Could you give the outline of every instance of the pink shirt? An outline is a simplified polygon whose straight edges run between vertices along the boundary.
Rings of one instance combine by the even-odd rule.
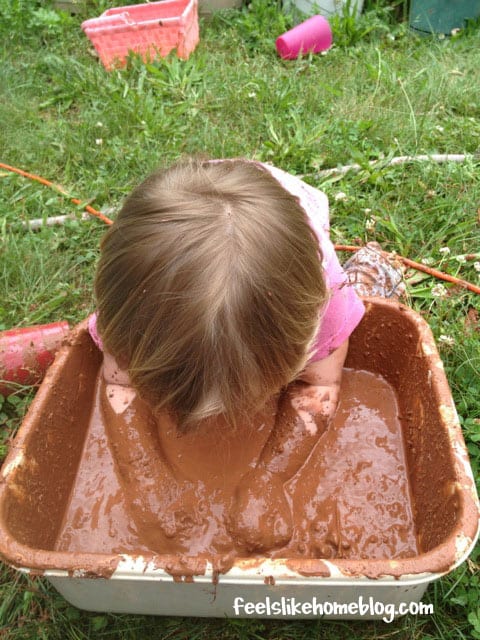
[[[343,343],[348,338],[360,321],[364,313],[364,305],[351,285],[347,284],[346,275],[339,262],[329,235],[329,208],[327,196],[322,192],[305,183],[298,178],[275,167],[263,164],[262,166],[291,194],[298,197],[300,203],[307,215],[311,226],[317,236],[323,255],[323,267],[330,295],[327,305],[323,310],[321,324],[316,338],[313,355],[309,362],[320,360],[326,357]],[[96,326],[96,314],[92,314],[87,322],[92,339],[102,351],[103,345]]]
[[[311,362],[323,359],[340,346],[350,335],[359,323],[365,312],[364,305],[352,286],[347,283],[346,275],[338,260],[334,247],[330,239],[329,208],[327,196],[321,191],[307,184],[298,178],[284,171],[269,165],[263,165],[284,188],[293,195],[298,197],[301,205],[308,217],[311,227],[316,233],[323,256],[323,267],[330,295],[327,305],[323,311],[321,324],[316,338],[315,349]]]

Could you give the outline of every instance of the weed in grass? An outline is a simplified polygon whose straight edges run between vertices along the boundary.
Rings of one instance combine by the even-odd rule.
[[[272,0],[270,3],[263,0],[251,0],[242,10],[240,15],[236,20],[236,30],[242,41],[244,50],[251,55],[258,55],[259,53],[272,56],[275,52],[274,43],[276,38],[289,29],[292,25],[292,17],[283,10],[281,0]]]
[[[341,13],[330,16],[329,19],[332,29],[335,45],[341,47],[350,47],[364,40],[375,28],[371,19],[367,20],[362,16],[358,16],[356,11],[357,3],[353,0],[348,0],[343,4]],[[388,30],[385,24],[381,22],[381,26]]]
[[[26,413],[28,407],[32,398],[32,390],[28,387],[21,387],[18,385],[12,385],[14,392],[5,398],[0,394],[0,465],[7,454],[9,445],[16,432],[20,421]]]

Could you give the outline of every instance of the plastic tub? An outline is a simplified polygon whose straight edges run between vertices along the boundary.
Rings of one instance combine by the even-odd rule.
[[[409,21],[411,28],[423,34],[430,34],[434,33],[443,34],[449,34],[455,29],[461,29],[466,26],[467,20],[480,17],[480,3],[476,0],[457,0],[454,2],[451,0],[412,0],[410,4]]]
[[[95,546],[95,531],[89,548],[81,552],[58,551],[57,544],[74,484],[83,471],[79,466],[91,418],[96,377],[103,358],[90,339],[85,322],[76,328],[50,368],[21,427],[1,471],[0,494],[0,553],[3,560],[20,571],[45,576],[70,603],[87,610],[168,615],[314,618],[320,616],[319,604],[329,603],[326,617],[349,618],[385,618],[385,611],[406,612],[399,607],[418,603],[429,583],[453,570],[470,554],[478,534],[479,506],[468,456],[442,364],[428,326],[420,316],[402,305],[377,299],[369,299],[365,317],[352,336],[346,365],[353,369],[370,371],[383,377],[397,394],[412,496],[412,509],[420,552],[412,558],[282,558],[183,557],[132,550],[124,553],[112,553]],[[299,611],[297,603],[307,603]]]
[[[158,55],[165,57],[175,48],[179,57],[186,59],[195,48],[199,40],[198,13],[198,0],[164,0],[163,1],[107,9],[100,17],[87,20],[82,23],[82,28],[94,46],[104,66],[109,70],[124,63],[130,51],[140,54],[146,62]]]

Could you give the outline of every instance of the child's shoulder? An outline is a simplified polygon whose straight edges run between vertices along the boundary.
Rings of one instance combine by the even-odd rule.
[[[330,239],[329,208],[328,198],[324,192],[306,183],[298,177],[271,165],[265,164],[261,164],[281,185],[287,191],[291,194],[297,197],[308,218],[310,226],[317,236],[319,244],[323,254],[323,266],[327,274],[336,268],[337,259],[333,245]]]
[[[320,227],[324,233],[329,233],[329,205],[327,196],[324,192],[308,184],[299,178],[277,167],[267,164],[262,164],[263,167],[270,172],[273,177],[280,183],[283,188],[291,194],[299,198],[300,203],[307,215],[314,230]]]

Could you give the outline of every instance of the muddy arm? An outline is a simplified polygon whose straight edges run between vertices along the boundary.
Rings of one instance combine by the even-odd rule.
[[[321,415],[311,416],[308,412],[308,422],[304,420],[294,407],[299,382],[287,390],[280,399],[274,427],[255,469],[244,475],[236,489],[228,525],[229,532],[238,545],[243,544],[247,551],[263,552],[286,545],[292,536],[293,530],[291,510],[284,491],[284,483],[294,475],[303,464],[326,427],[328,421]]]
[[[199,513],[201,499],[185,499],[193,490],[191,484],[185,481],[177,481],[165,459],[161,449],[157,433],[157,423],[148,405],[138,397],[132,387],[113,384],[100,380],[101,408],[109,444],[112,451],[116,469],[126,500],[127,507],[141,537],[153,551],[164,552],[169,550],[169,540],[175,537],[176,549],[179,542],[190,537],[192,530],[202,519]],[[195,505],[186,513],[183,503]]]
[[[289,542],[293,532],[291,510],[284,491],[284,485],[302,466],[332,418],[337,406],[342,369],[348,347],[347,341],[327,358],[308,367],[303,373],[301,379],[292,384],[280,399],[274,427],[255,469],[244,476],[236,490],[228,524],[229,531],[238,544],[243,543],[247,551],[265,551],[283,546]]]
[[[321,435],[326,429],[335,413],[338,402],[342,371],[348,348],[348,340],[326,358],[308,365],[299,377],[287,390],[279,402],[275,426],[262,452],[257,466],[280,476],[283,482],[291,478],[303,464]]]

